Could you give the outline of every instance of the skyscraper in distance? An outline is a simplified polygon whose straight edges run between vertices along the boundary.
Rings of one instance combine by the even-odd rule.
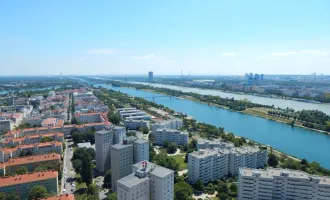
[[[151,83],[153,80],[153,72],[151,70],[148,74],[148,78]]]

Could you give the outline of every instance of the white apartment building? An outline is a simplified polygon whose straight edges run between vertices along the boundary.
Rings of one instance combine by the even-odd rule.
[[[124,127],[119,126],[115,126],[113,129],[113,144],[116,144],[121,143],[121,145],[126,137],[126,128]]]
[[[134,159],[134,163],[137,163],[143,161],[149,161],[149,142],[147,140],[141,139],[137,139],[133,141],[133,145]]]
[[[133,163],[133,145],[131,144],[128,145],[124,144],[116,144],[111,146],[111,168],[112,174],[111,178],[112,184],[112,190],[116,192],[116,185],[117,187],[116,181],[132,173],[132,169],[131,167]]]
[[[174,118],[174,119],[167,120],[165,121],[161,121],[156,123],[152,125],[152,129],[151,133],[154,137],[156,135],[157,129],[177,129],[177,130],[181,128],[183,126],[183,122],[182,120],[178,118]]]
[[[188,181],[191,183],[196,183],[199,179],[203,181],[203,183],[207,183],[217,179],[219,179],[227,175],[228,175],[229,166],[229,154],[230,154],[229,150],[223,149],[206,149],[197,151],[188,154]]]
[[[204,149],[219,148],[223,149],[224,148],[230,149],[235,147],[233,143],[226,142],[222,142],[222,140],[220,139],[209,140],[205,139],[198,139],[196,145],[197,149]]]
[[[188,179],[190,183],[194,183],[200,179],[205,183],[221,178],[228,175],[238,175],[240,167],[249,167],[260,168],[264,167],[267,162],[268,156],[267,150],[261,150],[256,147],[240,147],[236,148],[228,149],[225,148],[221,149],[217,148],[209,149],[201,149],[192,153],[188,154]]]
[[[169,143],[173,142],[179,145],[187,145],[188,143],[188,132],[181,131],[173,129],[157,129],[155,137],[155,143],[159,145],[163,145],[165,142],[166,141],[171,142]]]
[[[141,127],[145,127],[149,128],[149,121],[143,120],[124,120],[124,126],[128,129],[134,130],[138,130]]]
[[[143,116],[147,115],[146,112],[138,110],[133,110],[135,111],[123,111],[119,112],[121,118],[124,119],[128,117],[139,116]]]
[[[98,171],[105,172],[111,168],[111,150],[110,152],[111,147],[113,144],[113,132],[112,130],[106,131],[108,130],[100,130],[102,131],[97,131],[95,134],[95,146],[96,164],[96,168]]]
[[[156,200],[174,200],[174,171],[168,169],[154,164],[150,162],[146,161],[142,161],[133,165],[132,168],[133,173],[117,181],[117,199],[120,200]]]
[[[241,200],[288,200],[330,200],[330,177],[322,177],[311,175],[301,171],[275,168],[271,168],[263,170],[258,169],[244,168],[240,168],[239,174],[238,185],[238,199]]]

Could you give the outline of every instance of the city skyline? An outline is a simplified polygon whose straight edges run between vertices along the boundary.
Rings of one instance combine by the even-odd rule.
[[[319,74],[330,74],[330,25],[329,21],[330,17],[328,10],[330,2],[326,1],[283,1],[272,2],[256,1],[241,1],[237,2],[211,1],[206,2],[188,1],[171,1],[163,2],[143,1],[126,3],[118,2],[87,2],[83,3],[76,1],[39,2],[35,1],[29,2],[10,1],[1,3],[0,12],[0,27],[6,27],[0,34],[0,64],[2,71],[1,75],[58,75],[62,73],[66,75],[111,74],[122,75],[129,74],[146,75],[148,71],[153,71],[155,75],[179,75],[181,70],[187,75],[189,71],[193,75],[243,75],[247,72],[251,72],[267,74],[296,74],[309,75],[315,72]]]

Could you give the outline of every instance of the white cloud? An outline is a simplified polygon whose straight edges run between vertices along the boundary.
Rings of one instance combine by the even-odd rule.
[[[90,49],[86,52],[89,54],[105,55],[115,54],[119,52],[118,51],[114,49],[108,48],[92,48],[94,49]]]
[[[326,56],[330,55],[330,51],[313,50],[304,50],[300,51],[302,53],[306,53],[319,56]]]
[[[133,56],[132,59],[139,60],[149,60],[155,57],[154,54],[148,54],[150,55],[138,56]]]
[[[221,56],[223,57],[234,56],[237,54],[234,52],[224,52]]]
[[[274,56],[284,56],[295,55],[298,53],[296,51],[293,51],[289,52],[277,52],[271,54]]]

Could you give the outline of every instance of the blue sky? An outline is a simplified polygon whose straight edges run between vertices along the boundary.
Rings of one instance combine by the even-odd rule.
[[[212,0],[201,1],[197,0],[103,1],[64,1],[60,0],[54,1],[22,1],[10,0],[12,1],[0,1],[0,61],[1,75],[25,75],[64,74],[146,74],[150,69],[156,74],[180,74],[181,69],[183,73],[200,74],[212,74],[216,75],[243,74],[247,72],[270,74],[311,74],[312,72],[330,74],[330,0],[285,0],[269,1],[261,0],[257,1],[236,0],[232,1]]]

